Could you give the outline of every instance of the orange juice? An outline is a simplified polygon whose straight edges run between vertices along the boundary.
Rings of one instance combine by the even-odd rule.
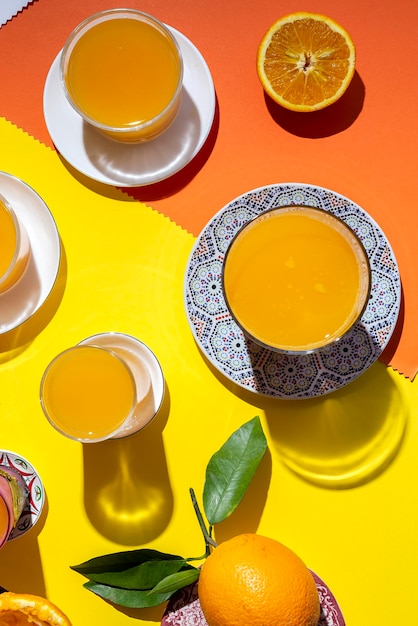
[[[0,280],[8,273],[17,253],[18,242],[17,233],[16,220],[5,204],[5,203],[0,200],[0,232],[1,236],[0,257]]]
[[[22,274],[27,264],[28,258],[28,243],[23,240],[23,234],[13,210],[0,197],[0,293],[7,291],[15,284]]]
[[[119,129],[127,131],[137,128],[137,132],[113,134],[114,138],[133,140],[153,137],[167,127],[177,112],[182,79],[182,62],[178,47],[170,32],[161,24],[149,16],[135,10],[118,9],[93,16],[80,25],[69,38],[63,53],[62,68],[65,84],[71,101],[84,116],[104,130]],[[139,133],[138,129],[144,125],[148,127]]]
[[[131,372],[122,360],[109,350],[93,346],[78,346],[67,350],[55,358],[46,370],[41,385],[41,398],[44,411],[51,423],[61,432],[69,437],[83,441],[101,440],[110,437],[130,416],[136,401],[135,383]]]
[[[327,212],[309,207],[286,207],[266,212],[246,225],[237,235],[227,251],[223,277],[225,295],[228,307],[237,322],[249,336],[262,344],[277,350],[303,352],[324,346],[341,337],[355,322],[361,314],[369,293],[369,265],[365,251],[355,235],[344,223]]]
[[[30,254],[30,243],[26,232],[22,226],[20,225],[15,213],[4,198],[0,197],[0,294],[6,291],[15,285],[22,275],[27,266]]]

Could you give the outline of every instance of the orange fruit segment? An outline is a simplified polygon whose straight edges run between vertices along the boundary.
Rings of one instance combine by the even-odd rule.
[[[0,622],[1,626],[26,626],[30,624],[32,626],[71,626],[71,623],[66,615],[52,603],[48,600],[39,596],[28,594],[21,594],[10,592],[5,592],[0,595]]]
[[[275,102],[292,111],[309,112],[324,108],[337,101],[343,94],[351,82],[355,69],[355,45],[346,30],[332,19],[323,15],[305,12],[297,12],[281,18],[270,27],[260,43],[257,55],[257,72],[261,83],[265,91]]]
[[[318,626],[320,611],[319,597],[313,576],[301,559],[291,550],[275,540],[255,534],[248,533],[240,535],[222,543],[213,551],[202,565],[198,585],[198,593],[200,604],[208,626],[242,626],[247,623],[253,626]]]

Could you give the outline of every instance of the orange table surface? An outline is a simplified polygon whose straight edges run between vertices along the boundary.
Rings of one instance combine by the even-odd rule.
[[[217,96],[217,111],[212,131],[201,153],[178,174],[160,184],[123,191],[97,184],[74,172],[56,152],[45,126],[42,108],[43,85],[50,66],[72,28],[87,15],[115,4],[104,0],[73,1],[37,0],[0,29],[0,169],[22,178],[42,196],[56,220],[63,248],[59,280],[45,311],[18,333],[0,339],[1,447],[22,454],[37,468],[44,482],[48,500],[39,524],[22,538],[9,543],[0,553],[0,586],[48,596],[67,612],[75,626],[159,623],[164,608],[130,611],[111,606],[82,588],[83,579],[68,566],[97,555],[144,545],[170,552],[201,553],[202,541],[188,497],[189,485],[201,490],[208,458],[239,425],[259,413],[269,442],[269,452],[239,512],[216,529],[218,540],[246,530],[273,536],[293,548],[331,587],[349,624],[390,626],[410,621],[418,545],[416,535],[418,508],[412,487],[418,472],[416,457],[418,393],[415,318],[418,296],[415,273],[416,230],[414,205],[418,182],[415,174],[417,86],[408,67],[418,51],[418,41],[409,34],[417,13],[414,3],[367,5],[362,2],[312,1],[302,7],[292,0],[281,6],[270,0],[232,2],[179,0],[173,4],[148,0],[126,3],[150,13],[184,33],[202,52],[212,73]],[[292,402],[266,398],[238,390],[211,367],[194,343],[186,318],[183,301],[184,270],[195,239],[208,220],[231,199],[258,186],[282,182],[303,182],[327,187],[357,202],[380,224],[395,250],[403,285],[403,306],[399,327],[383,359],[352,384],[324,398]],[[54,354],[91,334],[107,330],[128,332],[148,343],[162,364],[167,386],[163,409],[145,432],[124,441],[82,446],[60,436],[46,422],[38,402],[39,379]],[[342,101],[322,112],[300,116],[277,108],[264,96],[255,71],[256,46],[271,22],[285,13],[301,9],[326,13],[347,27],[357,46],[357,73]]]

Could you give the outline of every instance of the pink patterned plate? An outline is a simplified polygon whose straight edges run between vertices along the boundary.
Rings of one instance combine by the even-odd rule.
[[[161,626],[207,626],[207,623],[203,615],[198,598],[197,582],[176,593],[169,602],[165,611],[161,624]],[[316,574],[312,572],[317,588],[320,600],[321,610],[320,618],[318,626],[345,626],[345,622],[342,614],[337,602],[329,589],[325,584]]]
[[[41,514],[45,499],[45,493],[43,485],[37,472],[29,462],[21,456],[9,451],[0,450],[0,466],[8,467],[12,468],[18,472],[26,483],[29,493],[28,498],[17,524],[9,536],[8,541],[16,538],[22,535],[32,528],[38,520]]]

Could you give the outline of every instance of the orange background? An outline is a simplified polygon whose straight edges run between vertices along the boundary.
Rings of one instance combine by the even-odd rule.
[[[418,292],[414,258],[418,237],[415,219],[414,203],[418,189],[415,161],[418,143],[415,119],[418,106],[418,83],[411,79],[411,68],[418,54],[418,42],[411,32],[411,24],[415,23],[416,7],[413,1],[369,3],[354,1],[311,0],[302,6],[294,0],[279,4],[274,0],[209,1],[181,0],[170,2],[143,0],[124,4],[149,12],[184,33],[202,52],[213,75],[218,105],[214,127],[201,153],[180,173],[162,183],[130,190],[132,195],[166,215],[196,236],[210,217],[236,196],[261,185],[280,182],[305,182],[331,188],[358,203],[378,222],[389,238],[397,257],[403,282],[404,304],[397,332],[384,356],[385,361],[412,379],[417,371],[418,340],[413,315],[418,306]],[[338,104],[315,114],[295,114],[281,109],[264,96],[255,71],[255,55],[259,41],[271,23],[284,14],[301,9],[327,14],[343,25],[351,34],[357,49],[357,70],[349,90]],[[68,3],[55,0],[37,0],[1,29],[0,46],[0,114],[47,145],[52,146],[43,118],[42,105],[43,85],[51,63],[71,30],[81,19],[98,10],[116,5],[108,0],[76,0]]]

